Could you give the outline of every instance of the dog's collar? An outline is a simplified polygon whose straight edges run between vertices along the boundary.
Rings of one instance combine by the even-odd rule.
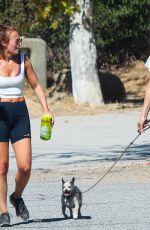
[[[72,194],[71,194],[67,196],[66,197],[63,193],[63,197],[67,199],[71,198]]]

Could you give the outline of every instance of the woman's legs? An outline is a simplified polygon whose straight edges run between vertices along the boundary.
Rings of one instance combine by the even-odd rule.
[[[15,191],[15,196],[16,198],[20,198],[26,185],[27,184],[30,177],[31,167],[32,156],[31,145],[31,139],[29,138],[25,138],[21,140],[16,142],[13,144],[13,148],[15,153],[18,170],[15,180],[16,184]]]
[[[9,142],[0,142],[0,212],[3,213],[8,212],[7,207],[7,177],[9,162]]]

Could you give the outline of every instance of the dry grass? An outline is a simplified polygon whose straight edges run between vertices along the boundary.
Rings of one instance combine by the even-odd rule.
[[[146,68],[144,67],[144,63],[140,61],[137,61],[132,64],[132,67],[128,68],[124,68],[114,69],[111,73],[117,75],[115,76],[119,77],[122,82],[123,83],[128,97],[126,102],[122,104],[123,103],[118,103],[108,104],[97,107],[91,107],[86,104],[82,105],[75,104],[72,96],[65,96],[65,94],[60,94],[63,95],[56,99],[47,97],[48,98],[48,102],[49,108],[53,111],[55,115],[62,115],[60,116],[69,115],[92,115],[105,113],[116,112],[122,112],[127,111],[140,110],[143,103],[142,100],[144,96],[145,88],[147,84],[148,80],[148,72]],[[42,109],[36,97],[31,89],[26,87],[25,91],[25,95],[28,108],[29,108],[29,112],[31,117],[38,117],[42,115]],[[46,94],[48,97],[50,89],[46,89]]]

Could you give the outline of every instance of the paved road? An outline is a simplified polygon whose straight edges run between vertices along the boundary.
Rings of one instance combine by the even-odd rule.
[[[76,176],[76,182],[82,190],[90,187],[99,177],[97,170],[108,166],[112,164],[132,139],[137,135],[136,125],[139,115],[138,111],[130,113],[119,113],[91,116],[82,116],[56,117],[55,126],[53,129],[53,136],[51,141],[45,142],[39,139],[40,119],[31,119],[32,128],[33,162],[33,173],[29,184],[25,191],[24,196],[31,214],[29,222],[23,222],[16,219],[13,208],[9,204],[10,213],[13,213],[12,222],[12,229],[61,229],[75,229],[98,230],[98,229],[107,230],[148,230],[150,225],[149,214],[150,216],[150,201],[149,197],[150,183],[147,181],[141,184],[136,181],[124,180],[125,181],[105,180],[89,192],[84,194],[84,201],[82,211],[83,218],[77,221],[71,220],[64,220],[61,213],[60,197],[61,191],[61,177],[70,178],[75,174]],[[145,162],[149,161],[149,145],[150,131],[148,131],[141,136],[129,150],[120,163],[121,165],[136,164]],[[9,180],[9,193],[13,192],[14,184],[14,179],[15,161],[12,149],[10,147],[10,168],[8,180]]]
[[[108,162],[116,159],[133,138],[137,135],[136,124],[139,117],[138,111],[133,113],[107,114],[103,115],[91,116],[80,116],[60,117],[56,117],[55,126],[53,129],[52,140],[50,141],[46,141],[40,140],[39,136],[40,128],[40,119],[32,119],[31,122],[32,126],[32,130],[33,160],[33,169],[46,169],[60,167],[74,167],[95,164],[99,164]],[[126,160],[144,160],[148,158],[150,153],[149,150],[149,138],[150,131],[147,131],[137,140],[123,159]],[[12,149],[10,151],[11,162],[15,162],[14,155]],[[13,163],[10,167],[13,169],[14,165]]]

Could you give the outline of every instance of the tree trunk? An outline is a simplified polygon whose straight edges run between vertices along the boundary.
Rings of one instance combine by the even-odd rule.
[[[80,7],[80,12],[76,12],[71,20],[70,31],[70,56],[71,64],[72,82],[73,96],[76,103],[87,103],[92,106],[98,106],[103,104],[102,94],[98,77],[98,73],[97,69],[96,60],[97,59],[95,42],[92,31],[92,0],[77,0],[76,2]]]

